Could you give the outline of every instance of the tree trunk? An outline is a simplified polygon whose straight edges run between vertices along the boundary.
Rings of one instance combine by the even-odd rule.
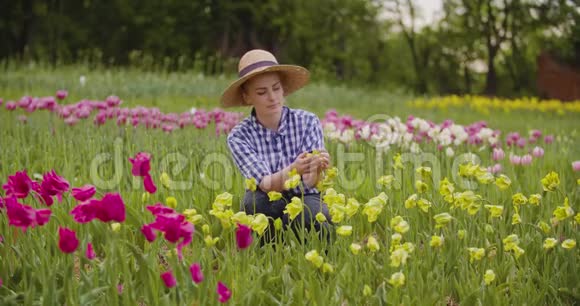
[[[472,82],[471,77],[468,66],[467,64],[464,64],[464,70],[463,68],[465,91],[469,94],[473,93],[472,92]]]
[[[24,0],[23,3],[23,19],[21,25],[20,30],[16,38],[16,51],[21,58],[23,57],[27,46],[29,42],[30,28],[32,23],[34,19],[33,12],[33,0]]]
[[[495,96],[497,92],[497,76],[494,62],[497,52],[497,46],[488,45],[488,70],[486,76],[486,86],[485,84],[484,94],[490,96]]]

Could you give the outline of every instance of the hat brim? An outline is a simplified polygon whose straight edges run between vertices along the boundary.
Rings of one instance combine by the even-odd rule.
[[[223,93],[220,100],[222,107],[228,107],[245,106],[250,105],[244,102],[242,95],[242,90],[241,85],[249,79],[257,75],[269,72],[279,72],[280,74],[282,84],[284,91],[284,96],[286,96],[305,86],[309,82],[310,74],[308,70],[303,67],[294,65],[275,65],[266,67],[258,68],[230,84]]]

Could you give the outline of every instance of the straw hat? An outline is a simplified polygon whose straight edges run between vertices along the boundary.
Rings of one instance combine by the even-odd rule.
[[[223,107],[229,107],[247,105],[242,98],[242,84],[252,77],[262,73],[275,71],[279,73],[284,91],[284,97],[303,87],[308,83],[310,74],[308,70],[303,67],[294,65],[280,65],[273,54],[268,51],[257,49],[246,52],[239,61],[238,70],[238,74],[239,78],[231,84],[223,93],[220,101]]]

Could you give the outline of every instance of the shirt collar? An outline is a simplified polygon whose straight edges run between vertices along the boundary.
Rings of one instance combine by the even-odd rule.
[[[278,129],[278,131],[273,131],[263,126],[257,119],[255,108],[252,108],[250,119],[254,128],[256,129],[259,135],[263,137],[269,142],[273,138],[278,135],[285,135],[288,129],[288,123],[289,109],[287,106],[283,106],[282,113]]]

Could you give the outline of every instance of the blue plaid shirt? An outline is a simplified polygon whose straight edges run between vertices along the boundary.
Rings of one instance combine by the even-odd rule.
[[[324,148],[324,140],[320,121],[316,115],[310,112],[298,109],[291,109],[285,106],[282,110],[281,120],[277,132],[268,129],[258,122],[254,108],[250,115],[232,129],[227,138],[227,143],[237,167],[245,178],[255,178],[259,185],[263,177],[277,172],[291,164],[300,153]],[[314,188],[305,188],[304,193],[310,193],[319,192]],[[294,193],[300,193],[300,188],[294,188]]]

